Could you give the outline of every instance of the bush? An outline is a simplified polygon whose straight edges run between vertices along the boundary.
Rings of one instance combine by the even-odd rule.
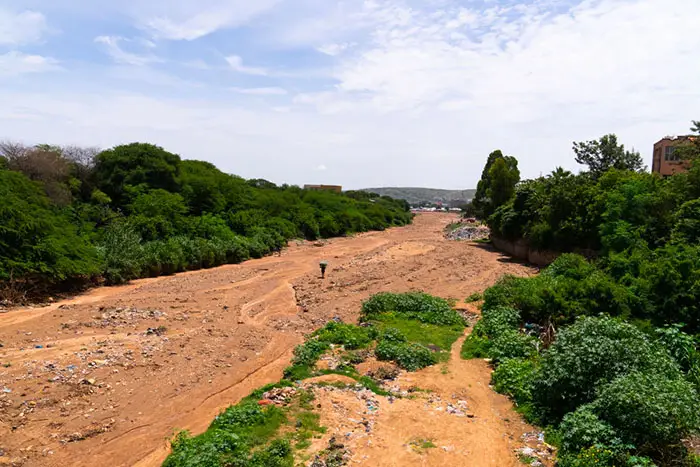
[[[622,442],[614,428],[609,424],[598,417],[590,405],[582,405],[575,411],[568,414],[564,417],[559,428],[561,435],[561,449],[563,454],[575,453],[597,445],[611,447],[617,447],[622,445]]]
[[[514,331],[518,329],[521,323],[521,319],[519,311],[510,307],[499,306],[491,308],[484,309],[481,319],[473,331],[479,335],[488,337],[493,339],[508,331]]]
[[[543,353],[540,370],[535,381],[533,394],[537,405],[546,421],[557,422],[567,413],[573,411],[579,406],[594,401],[598,388],[620,376],[637,371],[655,373],[673,378],[681,376],[678,365],[673,361],[665,350],[652,343],[645,335],[632,326],[612,318],[593,318],[585,317],[560,332],[552,346]]]
[[[375,350],[375,354],[378,360],[383,361],[394,361],[401,368],[410,371],[416,371],[422,368],[437,364],[437,359],[431,350],[419,344],[411,343],[397,343],[384,340],[380,340]]]
[[[693,337],[681,331],[681,325],[677,325],[655,330],[658,337],[658,342],[665,347],[687,375],[687,379],[695,385],[698,390],[700,390],[700,353]]]
[[[104,275],[108,284],[120,284],[141,276],[143,268],[143,249],[141,245],[141,238],[131,226],[126,222],[114,222],[106,231],[102,243],[101,249],[104,259],[105,270]]]
[[[299,345],[294,349],[292,363],[294,365],[305,365],[310,366],[315,364],[318,360],[330,347],[329,343],[316,339],[306,340],[304,344]]]
[[[489,352],[492,359],[497,362],[509,358],[527,358],[537,354],[537,347],[538,339],[515,330],[510,329],[502,332],[493,339]]]
[[[519,405],[529,404],[532,400],[532,388],[538,364],[533,360],[528,360],[517,358],[507,358],[500,362],[492,374],[492,383],[496,391],[510,397]]]
[[[342,323],[330,322],[324,327],[312,334],[320,341],[338,345],[342,345],[349,350],[363,348],[369,345],[372,340],[369,330],[366,328]]]
[[[700,399],[693,385],[681,378],[670,378],[657,372],[644,372],[635,371],[618,378],[600,389],[598,397],[592,405],[594,411],[603,420],[610,424],[620,435],[623,441],[634,445],[643,452],[662,457],[671,447],[678,446],[685,437],[700,431]]]
[[[596,445],[574,454],[560,456],[557,465],[560,467],[656,467],[656,464],[649,458],[630,455],[628,453],[617,448],[600,445]]]
[[[464,341],[460,354],[462,359],[485,358],[490,357],[491,341],[485,337],[481,337],[473,332]]]
[[[402,318],[415,320],[425,323],[440,325],[465,325],[464,318],[454,310],[448,301],[441,298],[432,296],[424,293],[411,292],[402,294],[384,293],[376,294],[363,303],[361,315],[364,321],[377,318],[380,314],[393,313]]]

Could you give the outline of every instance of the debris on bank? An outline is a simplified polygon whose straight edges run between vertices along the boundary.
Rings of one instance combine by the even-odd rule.
[[[469,240],[471,241],[488,239],[490,235],[490,229],[485,225],[465,223],[465,224],[447,232],[445,237],[449,240]]]

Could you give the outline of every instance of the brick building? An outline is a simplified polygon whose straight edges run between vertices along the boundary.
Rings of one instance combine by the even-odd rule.
[[[680,160],[679,156],[675,152],[678,145],[692,140],[695,136],[677,136],[673,137],[665,137],[654,144],[652,167],[652,172],[658,173],[664,177],[672,175],[676,173],[686,171],[688,167],[688,162]]]

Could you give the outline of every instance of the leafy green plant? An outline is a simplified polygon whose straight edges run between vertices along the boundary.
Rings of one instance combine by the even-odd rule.
[[[494,361],[498,362],[510,358],[527,358],[537,354],[537,339],[512,329],[502,332],[493,339],[489,351],[489,355]]]
[[[433,365],[437,363],[437,358],[431,350],[419,344],[413,343],[398,343],[380,340],[375,350],[375,354],[380,361],[393,361],[401,368],[409,371],[413,371]]]
[[[594,400],[599,388],[619,377],[637,371],[643,371],[672,377],[681,377],[678,365],[671,359],[667,352],[650,341],[648,337],[631,325],[612,318],[593,318],[585,317],[560,332],[552,346],[542,354],[540,370],[535,381],[533,393],[535,401],[546,421],[557,422],[567,413],[573,411],[579,406]]]
[[[536,360],[516,358],[507,358],[500,362],[492,374],[492,383],[496,391],[510,397],[519,405],[528,404],[532,402],[532,390],[537,368],[537,364]]]
[[[319,341],[327,342],[332,344],[343,345],[346,349],[350,350],[363,348],[368,346],[372,340],[369,329],[353,325],[343,323],[329,322],[325,327],[313,333],[313,336],[318,338]]]
[[[426,323],[438,325],[465,325],[464,318],[452,308],[447,300],[423,293],[411,292],[402,294],[384,293],[378,293],[362,304],[362,320],[370,320],[375,319],[381,314],[394,313],[399,317],[406,319],[411,319]]]
[[[492,344],[488,338],[480,336],[472,332],[464,341],[460,354],[461,358],[465,359],[482,358],[486,358],[490,356],[490,351]]]
[[[680,377],[672,378],[660,373],[647,371],[645,372],[635,371],[620,377],[600,389],[597,399],[592,404],[593,410],[602,419],[611,425],[621,437],[623,441],[634,445],[640,450],[655,457],[662,453],[672,452],[672,447],[680,445],[681,440],[691,434],[700,432],[700,399],[693,385]]]

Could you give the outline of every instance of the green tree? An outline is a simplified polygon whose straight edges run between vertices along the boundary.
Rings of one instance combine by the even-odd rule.
[[[520,173],[517,166],[517,159],[508,156],[506,157],[497,159],[489,170],[488,177],[490,181],[488,192],[488,197],[490,201],[489,214],[494,212],[498,208],[514,197],[515,188],[520,179]]]
[[[144,143],[132,143],[127,145],[116,146],[97,155],[95,170],[98,187],[109,196],[118,207],[122,207],[129,203],[128,192],[136,189],[142,192],[152,189],[163,189],[174,193],[179,190],[178,178],[180,166],[180,156],[166,151],[161,147]]]
[[[513,197],[515,187],[520,179],[517,160],[513,157],[509,156],[504,156],[500,150],[496,150],[489,154],[489,155],[476,191],[475,196],[472,202],[473,207],[478,216],[482,218],[487,218],[496,211],[496,209]]]
[[[580,164],[588,166],[589,171],[593,176],[597,178],[611,168],[641,172],[646,168],[639,152],[625,150],[624,145],[618,143],[616,134],[608,134],[596,140],[584,142],[573,142],[573,149],[576,155],[576,162]]]
[[[41,184],[31,181],[22,174],[14,171],[0,170],[0,282],[5,282],[44,287],[51,286],[70,279],[88,279],[98,274],[100,269],[96,250],[77,234],[76,227],[60,212],[53,207],[42,189]]]

